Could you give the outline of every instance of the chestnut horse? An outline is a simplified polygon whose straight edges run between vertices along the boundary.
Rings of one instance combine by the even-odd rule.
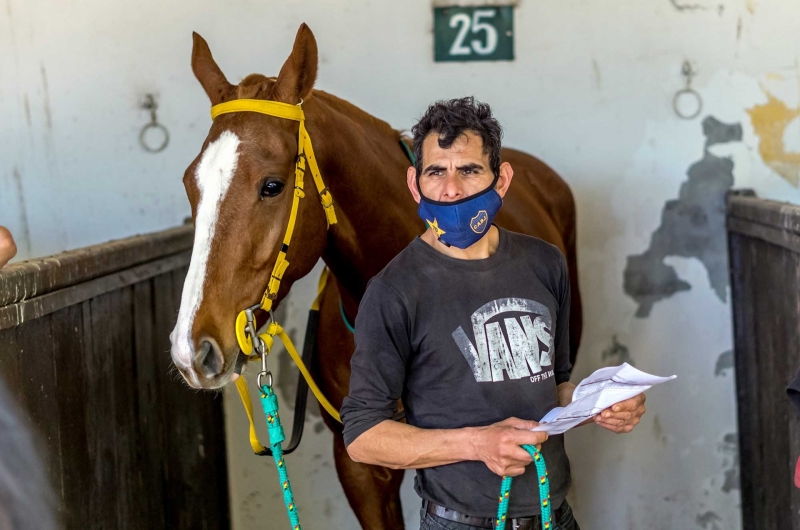
[[[317,75],[318,47],[310,29],[304,24],[300,27],[291,53],[276,78],[252,73],[235,86],[229,83],[215,62],[205,40],[195,33],[191,67],[213,105],[236,99],[261,99],[293,104],[301,103],[322,177],[333,195],[338,222],[327,229],[326,218],[314,188],[306,188],[306,199],[301,201],[292,243],[287,259],[291,263],[280,286],[276,303],[286,296],[293,282],[307,274],[321,257],[334,275],[321,296],[317,359],[311,370],[323,392],[337,409],[348,392],[350,359],[355,343],[340,314],[340,302],[349,321],[353,322],[368,281],[424,229],[406,185],[405,171],[411,163],[400,145],[401,134],[384,122],[330,94],[313,89]],[[238,312],[261,299],[280,248],[290,211],[298,145],[298,122],[251,112],[220,115],[212,124],[200,153],[188,167],[183,178],[196,230],[190,267],[184,287],[178,321],[172,336],[172,361],[191,386],[204,389],[219,388],[231,381],[242,359],[233,327]],[[581,329],[581,306],[576,273],[574,201],[566,182],[540,160],[519,151],[504,149],[501,157],[515,168],[515,180],[496,219],[506,229],[536,236],[557,245],[567,258],[572,286],[571,355],[577,350]],[[334,456],[338,475],[348,499],[362,527],[372,529],[404,527],[398,492],[404,472],[352,462],[346,452],[339,424],[323,413],[334,434]]]

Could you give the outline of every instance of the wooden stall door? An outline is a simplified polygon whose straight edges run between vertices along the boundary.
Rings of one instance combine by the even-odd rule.
[[[228,529],[230,524],[222,394],[190,390],[171,368],[169,334],[175,323],[183,284],[190,258],[191,228],[182,228],[134,238],[17,265],[0,271],[0,372],[42,442],[42,453],[58,499],[64,529]]]
[[[744,530],[800,530],[800,492],[793,482],[795,464],[800,456],[800,417],[787,398],[785,388],[800,366],[800,207],[756,198],[750,194],[730,196],[728,202],[728,224],[734,334],[734,347],[739,433],[743,526]]]

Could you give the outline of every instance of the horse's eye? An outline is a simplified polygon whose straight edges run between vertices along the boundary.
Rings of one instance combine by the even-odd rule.
[[[279,181],[273,180],[271,181],[266,181],[262,186],[260,193],[261,198],[274,197],[281,193],[284,188],[284,183]]]

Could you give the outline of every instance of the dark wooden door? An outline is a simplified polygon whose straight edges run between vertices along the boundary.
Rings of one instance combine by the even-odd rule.
[[[175,323],[193,238],[190,226],[161,232],[14,265],[0,271],[0,372],[42,441],[46,465],[59,501],[63,527],[70,529],[229,529],[228,484],[222,394],[191,391],[171,368],[169,334]]]
[[[800,491],[793,482],[795,464],[800,456],[800,415],[792,408],[784,389],[800,367],[800,207],[761,199],[747,195],[730,196],[728,202],[728,226],[734,331],[734,349],[740,448],[743,529],[800,530]]]

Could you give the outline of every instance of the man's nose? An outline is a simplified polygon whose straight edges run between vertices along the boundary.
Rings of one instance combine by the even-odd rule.
[[[462,179],[456,174],[448,174],[445,178],[442,196],[443,199],[452,201],[457,200],[463,197],[463,186]]]

